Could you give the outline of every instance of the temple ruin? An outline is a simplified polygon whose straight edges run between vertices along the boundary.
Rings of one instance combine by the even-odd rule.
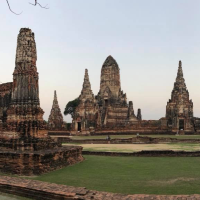
[[[118,127],[129,125],[137,125],[140,120],[135,116],[132,101],[127,103],[127,98],[125,93],[121,89],[120,74],[120,70],[118,64],[112,56],[108,56],[103,64],[101,71],[101,75],[100,88],[99,93],[94,97],[92,92],[87,69],[85,70],[85,74],[83,86],[81,93],[79,97],[80,102],[75,112],[72,124],[73,126],[73,131],[83,131],[85,132],[93,130],[96,128],[101,129],[101,128]],[[138,114],[139,118],[142,114]]]
[[[175,83],[174,82],[174,87],[171,94],[171,98],[168,102],[166,108],[166,113],[167,123],[168,127],[172,129],[173,130],[180,130],[193,131],[194,127],[193,126],[193,104],[192,100],[189,99],[189,93],[186,86],[184,78],[183,79],[182,63],[183,62],[179,61],[179,66]]]
[[[179,61],[178,71],[170,99],[167,104],[166,111],[166,116],[158,120],[143,120],[141,109],[139,108],[136,115],[132,101],[127,102],[127,96],[121,88],[120,71],[119,65],[112,56],[108,56],[104,62],[101,69],[100,89],[97,95],[93,95],[87,69],[86,68],[81,93],[78,98],[78,106],[75,107],[75,112],[73,112],[72,131],[73,134],[82,133],[109,133],[109,131],[113,133],[160,133],[175,133],[180,130],[191,134],[195,132],[200,132],[200,118],[193,117],[193,103],[189,98],[189,94],[183,77],[182,62]],[[45,127],[43,117],[44,112],[40,106],[39,91],[39,77],[36,64],[37,59],[36,46],[34,34],[30,29],[22,28],[18,36],[17,45],[15,67],[13,74],[13,82],[0,84],[0,130],[5,131],[19,133],[19,137],[29,138],[27,142],[33,137],[38,137],[39,132],[43,131]],[[50,115],[48,121],[48,129],[59,130],[63,129],[63,117],[58,103],[56,91],[55,90],[53,103]]]
[[[34,34],[29,28],[22,28],[19,33],[17,42],[17,46],[15,67],[13,75],[13,82],[6,83],[0,85],[0,119],[1,123],[0,142],[0,170],[4,172],[23,175],[27,175],[40,174],[82,161],[83,160],[82,153],[82,147],[73,147],[75,146],[63,147],[60,143],[55,141],[49,137],[45,136],[42,132],[44,128],[43,116],[44,112],[40,106],[38,74],[36,64],[37,59],[36,46]],[[57,103],[55,99],[55,104]]]
[[[62,129],[64,125],[63,121],[63,117],[58,103],[57,94],[55,90],[54,92],[54,98],[52,107],[48,120],[48,129],[53,130],[58,130]]]
[[[101,69],[100,90],[96,96],[93,95],[87,69],[85,70],[85,74],[83,88],[79,97],[80,102],[75,111],[73,118],[72,125],[73,129],[72,133],[82,132],[83,133],[90,133],[94,132],[98,134],[107,133],[144,133],[148,134],[155,133],[176,133],[181,130],[191,134],[200,131],[200,118],[194,117],[193,114],[193,102],[189,98],[189,94],[183,77],[182,62],[179,61],[178,71],[174,87],[172,91],[171,98],[168,102],[166,108],[166,116],[158,120],[142,120],[142,116],[141,109],[138,108],[137,115],[135,115],[132,101],[127,102],[127,95],[121,90],[120,71],[118,64],[112,56],[108,56]]]
[[[0,87],[1,95],[0,100],[1,104],[0,111],[0,118],[3,122],[3,128],[10,131],[16,131],[26,135],[35,135],[39,129],[43,129],[43,116],[44,112],[40,106],[39,95],[38,74],[36,64],[37,59],[36,46],[34,37],[34,33],[29,29],[23,27],[18,35],[17,44],[15,67],[13,74],[13,82],[9,83],[1,84]]]

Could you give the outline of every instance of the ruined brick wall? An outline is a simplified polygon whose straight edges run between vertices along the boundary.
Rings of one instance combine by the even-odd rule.
[[[0,84],[0,120],[3,120],[1,121],[6,122],[7,118],[7,110],[11,101],[11,94],[12,86],[12,82],[10,82],[6,83]]]
[[[70,146],[66,147],[56,148],[46,150],[44,151],[23,152],[19,151],[8,151],[10,150],[4,151],[0,151],[0,169],[2,172],[23,175],[38,175],[44,173],[70,165],[83,161],[82,152],[82,147],[77,147]]]
[[[200,194],[192,195],[159,195],[137,194],[131,195],[125,194],[121,194],[105,192],[100,191],[90,190],[84,187],[76,187],[58,184],[50,183],[22,178],[3,176],[1,176],[0,181],[0,191],[5,193],[12,194],[29,198],[33,199],[46,200],[62,200],[60,199],[67,200],[123,200],[128,200],[126,199],[133,200],[174,200],[195,200],[200,199]]]
[[[182,151],[164,150],[144,150],[142,151],[130,153],[126,152],[109,152],[87,151],[83,151],[83,155],[88,155],[111,156],[123,156],[140,157],[199,157],[200,155],[200,151],[190,152],[192,151]]]
[[[90,144],[129,144],[142,144],[140,143],[147,144],[157,144],[162,143],[160,144],[167,143],[200,143],[200,139],[182,139],[172,138],[166,137],[168,138],[162,137],[158,137],[154,138],[145,136],[141,136],[126,138],[125,139],[121,138],[116,138],[112,139],[112,135],[110,140],[107,140],[107,134],[104,139],[87,139],[87,136],[86,139],[72,139],[68,137],[54,137],[58,142],[63,143],[71,143]]]

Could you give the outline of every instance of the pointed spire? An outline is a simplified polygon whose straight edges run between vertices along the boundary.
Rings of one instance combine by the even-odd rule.
[[[57,94],[55,89],[54,94],[54,100],[57,100]]]
[[[186,86],[185,81],[185,79],[183,77],[182,62],[180,61],[179,60],[179,64],[176,80],[174,84],[174,87],[171,94],[171,101],[174,102],[176,101],[181,102],[182,96],[184,93],[184,99],[189,99],[189,93]]]
[[[137,119],[139,120],[143,120],[142,119],[141,109],[138,109],[137,115]]]
[[[54,97],[53,104],[58,104],[57,96],[56,89],[54,92]]]
[[[115,59],[110,55],[109,55],[104,62],[102,67],[104,68],[105,67],[114,66],[118,68],[119,68],[117,63]]]
[[[182,67],[182,63],[183,62],[179,61],[179,65],[178,69],[177,76],[176,80],[182,78],[183,78],[183,72]]]
[[[85,88],[86,90],[86,88],[90,90],[91,90],[91,85],[89,80],[88,69],[85,69],[85,72],[83,85],[82,92],[83,92]]]
[[[85,72],[83,85],[81,93],[80,99],[86,99],[84,100],[91,98],[93,98],[93,93],[91,89],[91,85],[89,79],[88,71],[89,70],[85,69]]]
[[[179,63],[177,75],[176,80],[174,86],[174,90],[177,90],[179,87],[179,90],[184,88],[185,90],[186,88],[185,79],[183,77],[182,63],[180,60]]]
[[[61,129],[63,124],[63,117],[58,103],[56,89],[54,92],[54,98],[52,107],[49,117],[48,121],[48,125],[50,129],[54,128]]]

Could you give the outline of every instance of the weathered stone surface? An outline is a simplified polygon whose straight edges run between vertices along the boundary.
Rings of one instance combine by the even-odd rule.
[[[55,143],[47,146],[52,146],[52,148],[50,148],[44,149],[44,148],[40,146],[41,149],[32,151],[30,150],[22,151],[21,149],[13,151],[13,150],[6,149],[8,150],[0,150],[0,169],[2,172],[21,175],[26,175],[28,176],[33,175],[37,175],[61,168],[70,165],[75,164],[84,160],[82,156],[82,147],[74,146],[62,147],[56,148],[54,147]]]
[[[118,65],[114,58],[112,56],[108,56],[103,64],[101,71],[100,92],[99,90],[99,92],[102,97],[107,98],[111,97],[112,96],[118,98],[121,89],[120,76],[120,70]],[[126,96],[123,97],[126,98]]]
[[[34,37],[34,33],[29,29],[25,28],[22,28],[18,36],[17,45],[16,56],[15,67],[13,75],[13,80],[12,87],[11,98],[9,106],[7,110],[7,118],[6,122],[7,128],[12,131],[19,131],[22,135],[25,134],[35,135],[38,129],[41,129],[43,126],[43,115],[44,111],[40,107],[39,93],[38,74],[36,65],[37,57],[36,49],[36,45]]]
[[[11,94],[12,86],[12,82],[10,82],[8,83],[0,84],[0,119],[1,121],[6,123],[7,119],[7,110],[11,101]]]
[[[52,107],[48,120],[48,127],[51,131],[52,129],[55,130],[61,130],[63,127],[64,126],[63,121],[63,117],[58,103],[56,91],[54,91],[54,98]]]

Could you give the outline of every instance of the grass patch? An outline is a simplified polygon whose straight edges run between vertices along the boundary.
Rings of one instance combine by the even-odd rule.
[[[42,181],[51,182],[59,184],[64,184],[73,186],[86,187],[89,189],[103,191],[130,194],[200,194],[200,158],[192,157],[193,158],[185,157],[175,157],[177,158],[169,157],[116,157],[94,156],[84,156],[86,160],[84,162],[42,175],[33,179]]]
[[[22,197],[8,194],[2,193],[0,193],[0,200],[31,200],[28,198]]]

